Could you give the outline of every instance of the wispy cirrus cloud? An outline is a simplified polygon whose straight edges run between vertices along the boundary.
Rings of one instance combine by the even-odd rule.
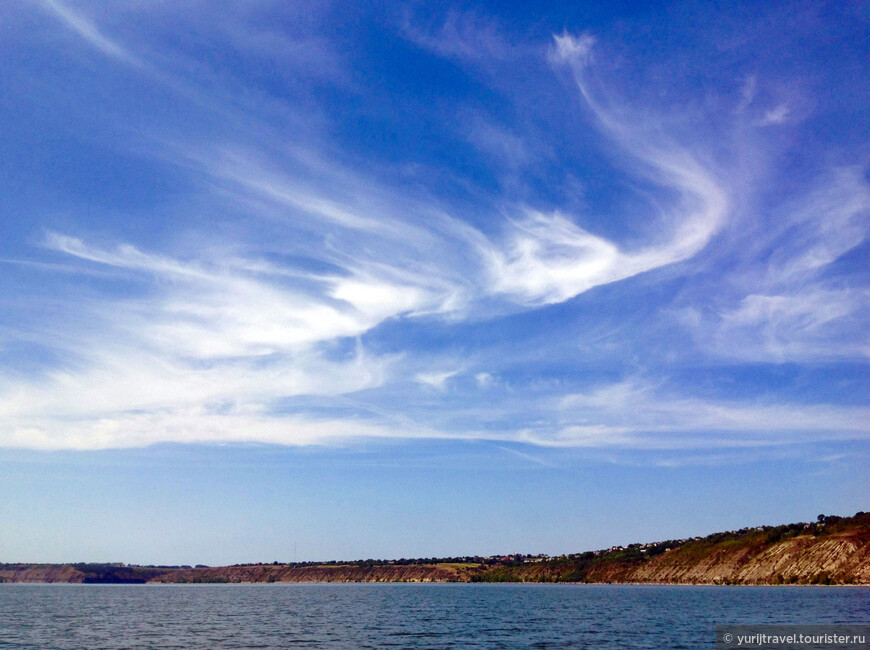
[[[591,61],[595,39],[587,33],[576,37],[564,34],[556,37],[551,57],[558,64],[568,66],[586,103],[593,112],[605,134],[616,142],[641,173],[665,189],[674,191],[679,198],[670,207],[661,210],[657,216],[666,232],[655,245],[633,249],[589,232],[563,214],[530,210],[508,228],[503,249],[491,248],[483,252],[488,262],[494,290],[526,304],[546,304],[564,301],[597,286],[614,282],[693,257],[702,250],[721,227],[728,213],[729,201],[726,189],[689,152],[659,136],[657,144],[642,128],[631,127],[637,120],[624,112],[602,105],[586,80],[586,70]]]
[[[85,262],[144,276],[149,290],[140,297],[80,305],[80,317],[89,323],[55,339],[49,327],[42,342],[73,354],[77,362],[30,377],[0,377],[0,410],[4,423],[0,436],[4,446],[47,448],[92,448],[137,446],[159,442],[214,442],[240,440],[286,444],[300,444],[365,434],[388,435],[383,427],[370,423],[275,415],[275,401],[296,395],[340,395],[383,385],[396,359],[387,356],[371,357],[361,346],[338,352],[329,345],[334,340],[357,336],[385,318],[413,307],[418,295],[364,279],[324,278],[319,296],[282,284],[284,280],[238,260],[223,263],[213,260],[180,261],[127,246],[108,251],[87,246],[78,239],[50,233],[45,245]]]
[[[777,238],[770,244],[773,249],[765,280],[774,287],[807,280],[851,250],[859,246],[866,240],[870,226],[870,186],[861,167],[838,167],[833,168],[803,196],[782,208],[782,223],[775,232]]]
[[[601,387],[586,393],[568,395],[561,400],[558,408],[563,427],[549,436],[528,430],[526,436],[544,445],[572,447],[609,447],[643,449],[693,449],[759,447],[837,440],[867,440],[870,435],[870,409],[819,404],[782,403],[766,401],[712,400],[675,394],[647,382],[627,381]]]
[[[757,123],[760,126],[778,125],[787,121],[791,112],[788,106],[784,104],[781,104],[776,107],[765,112],[763,116]]]
[[[59,0],[39,0],[39,4],[49,11],[71,30],[79,35],[89,44],[104,54],[114,59],[133,66],[142,67],[143,63],[132,53],[116,41],[108,37],[91,21],[71,9],[64,3]]]
[[[405,13],[403,21],[403,35],[418,46],[444,57],[475,62],[487,66],[494,62],[515,58],[527,53],[529,48],[523,48],[511,42],[495,20],[474,13],[450,10],[443,19],[435,22],[435,26],[423,25],[409,12]]]
[[[204,358],[230,356],[269,354],[332,339],[357,336],[385,319],[422,308],[427,302],[425,291],[419,287],[390,283],[384,279],[359,275],[348,277],[310,274],[308,285],[320,291],[305,291],[303,286],[287,286],[285,277],[270,277],[268,268],[258,273],[250,271],[254,266],[237,260],[224,264],[218,261],[189,263],[144,253],[129,245],[121,245],[113,252],[88,247],[77,239],[50,232],[47,238],[47,246],[85,260],[116,267],[136,270],[151,274],[161,288],[144,306],[128,306],[127,317],[144,319],[137,331],[157,343],[174,348],[177,352]],[[124,310],[124,304],[113,307],[113,312],[120,315]]]
[[[867,187],[858,166],[831,175],[788,208],[778,197],[761,232],[738,233],[756,196],[735,180],[741,171],[700,128],[673,123],[648,106],[630,106],[600,68],[604,55],[591,34],[563,32],[546,44],[510,35],[496,20],[454,12],[428,32],[406,24],[401,36],[458,67],[487,70],[487,91],[500,97],[486,111],[453,98],[424,115],[427,132],[410,137],[397,164],[365,148],[367,139],[394,137],[367,114],[365,89],[331,67],[353,66],[326,36],[310,40],[320,73],[291,75],[277,61],[303,61],[307,41],[242,15],[211,31],[232,42],[231,66],[180,49],[161,53],[145,28],[133,49],[58,0],[46,0],[45,8],[89,46],[125,64],[149,60],[148,80],[179,91],[185,114],[171,129],[157,120],[139,136],[151,142],[136,152],[175,181],[181,200],[160,205],[180,226],[162,239],[125,227],[117,209],[102,225],[55,224],[42,242],[43,272],[61,268],[88,288],[67,299],[56,287],[53,296],[74,319],[5,331],[53,353],[37,372],[0,377],[0,445],[46,448],[134,446],[166,441],[307,444],[372,437],[469,439],[576,448],[701,449],[866,438],[863,409],[775,396],[763,402],[696,396],[689,384],[666,390],[624,381],[597,390],[578,388],[609,354],[621,374],[627,365],[660,366],[661,378],[680,374],[667,363],[684,348],[706,361],[866,358],[866,284],[835,272],[836,262],[866,239]],[[527,124],[553,107],[532,104],[545,95],[568,105],[589,139],[609,156],[603,176],[619,176],[620,187],[637,188],[633,211],[611,215],[609,194],[579,209],[562,205],[544,170],[537,184],[522,182],[536,164],[562,164],[568,145]],[[796,123],[791,97],[763,97],[764,78],[747,72],[736,110],[732,93],[719,132],[758,127],[759,118],[791,129]],[[619,356],[659,315],[678,313],[695,336],[676,341],[670,333],[627,360]],[[492,168],[470,170],[448,160],[418,160],[427,137],[454,144],[456,135]],[[318,105],[318,93],[298,90],[313,77],[331,80],[353,114],[347,123]],[[619,304],[610,320],[593,328],[597,303],[568,302],[598,286]],[[394,171],[429,166],[461,180],[462,198],[451,197],[438,176]],[[506,169],[526,192],[475,182],[476,174]],[[666,269],[686,285],[673,300],[663,289],[647,312],[638,307],[663,284]],[[247,65],[263,57],[275,72],[246,85]],[[513,69],[521,59],[542,78],[527,81]],[[531,327],[551,328],[553,340],[528,335]],[[209,129],[188,129],[207,114]],[[539,92],[525,99],[526,82]],[[567,72],[569,91],[556,77]],[[516,370],[514,358],[533,368]]]
[[[870,352],[870,343],[863,326],[870,309],[870,296],[860,269],[838,268],[839,260],[864,243],[870,230],[870,187],[860,167],[833,168],[802,196],[780,208],[775,215],[776,223],[763,234],[751,230],[744,245],[749,254],[743,257],[737,270],[730,274],[721,295],[715,299],[716,312],[694,310],[687,324],[695,332],[698,343],[716,356],[749,360],[778,362],[843,358],[865,358]]]
[[[448,371],[434,372],[429,372],[419,373],[415,375],[416,381],[438,390],[445,390],[447,382],[453,377],[458,374],[458,370],[446,370]]]

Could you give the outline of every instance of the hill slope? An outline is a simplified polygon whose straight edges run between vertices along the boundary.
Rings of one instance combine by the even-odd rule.
[[[776,527],[764,527],[711,535],[707,537],[631,546],[561,558],[547,562],[493,568],[479,577],[483,580],[613,582],[628,583],[711,584],[870,584],[870,514],[859,513],[853,518],[828,517],[815,524],[794,524]]]
[[[553,558],[520,556],[441,561],[437,560],[365,561],[344,564],[332,563],[261,564],[220,567],[146,567],[117,564],[0,564],[0,582],[131,583],[374,582],[572,582],[769,585],[774,584],[843,584],[870,585],[870,513],[859,512],[853,517],[820,517],[818,522],[754,528],[713,534],[708,537],[639,544]]]

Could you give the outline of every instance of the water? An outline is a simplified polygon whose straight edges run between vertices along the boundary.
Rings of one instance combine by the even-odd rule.
[[[274,584],[270,585],[0,585],[0,648],[79,649],[84,648],[476,648],[713,648],[715,624],[866,624],[870,619],[870,588],[718,587],[558,585],[341,584],[321,585]]]

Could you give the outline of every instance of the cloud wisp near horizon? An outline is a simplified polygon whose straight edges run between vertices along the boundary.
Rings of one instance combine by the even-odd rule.
[[[848,91],[837,84],[850,75],[851,53],[830,70],[811,61],[835,62],[827,41],[791,68],[773,50],[830,19],[808,9],[791,25],[796,34],[760,32],[765,17],[747,15],[751,30],[724,25],[705,35],[684,26],[675,51],[657,51],[627,25],[617,28],[601,17],[555,17],[533,26],[471,11],[424,17],[414,10],[350,13],[348,9],[251,3],[216,16],[197,3],[183,3],[172,22],[165,7],[122,2],[113,10],[58,0],[42,0],[3,12],[15,56],[3,77],[7,148],[0,354],[0,446],[40,450],[128,448],[161,443],[351,445],[357,440],[480,440],[528,447],[686,452],[795,447],[810,455],[817,444],[870,439],[867,396],[870,192],[868,151],[854,103],[869,91],[860,77]]]

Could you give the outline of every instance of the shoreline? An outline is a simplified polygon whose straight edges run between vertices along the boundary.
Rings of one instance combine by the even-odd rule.
[[[221,566],[186,566],[128,565],[120,562],[60,564],[0,563],[0,583],[175,584],[342,583],[466,583],[589,584],[703,586],[870,586],[870,513],[860,512],[851,517],[821,517],[817,524],[799,523],[772,527],[766,526],[715,533],[707,536],[614,547],[608,549],[556,556],[520,554],[497,556],[470,556],[418,559],[256,563]]]
[[[652,583],[574,582],[473,582],[397,581],[390,582],[354,581],[238,582],[189,583],[175,582],[152,582],[140,583],[106,582],[100,583],[66,582],[17,581],[13,582],[0,582],[0,588],[8,586],[31,586],[38,585],[66,587],[208,587],[261,586],[265,587],[294,585],[299,586],[339,586],[358,585],[387,586],[401,585],[416,586],[483,586],[487,587],[538,586],[567,587],[625,587],[724,588],[797,588],[801,589],[810,588],[856,588],[870,589],[870,583],[858,584],[724,584],[702,583]]]

